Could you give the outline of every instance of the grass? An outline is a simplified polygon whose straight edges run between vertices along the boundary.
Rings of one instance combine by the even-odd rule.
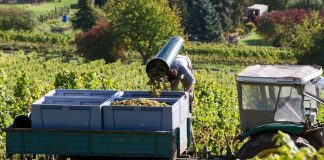
[[[0,8],[5,7],[17,7],[24,8],[31,11],[36,15],[38,16],[46,13],[50,11],[55,9],[55,7],[71,6],[69,5],[74,4],[78,3],[77,2],[77,0],[61,0],[61,2],[60,2],[56,0],[55,2],[44,3],[28,4],[0,4]]]
[[[272,46],[272,44],[264,40],[263,37],[256,33],[256,29],[255,29],[251,31],[250,35],[249,35],[246,37],[240,40],[238,44],[241,45],[259,46]]]
[[[54,2],[43,3],[29,4],[0,4],[0,9],[2,8],[13,7],[24,8],[24,9],[32,11],[36,16],[43,15],[53,10],[57,7],[60,7],[69,6],[72,4],[77,4],[77,0],[64,0],[58,1],[60,0],[54,0]],[[70,9],[69,19],[68,22],[64,23],[62,21],[62,17],[57,18],[52,20],[50,20],[44,23],[39,23],[34,30],[35,33],[49,33],[51,29],[51,27],[67,27],[72,25],[71,20],[71,19],[77,10],[78,9]],[[74,34],[78,32],[80,30],[70,30],[63,33],[66,34]]]

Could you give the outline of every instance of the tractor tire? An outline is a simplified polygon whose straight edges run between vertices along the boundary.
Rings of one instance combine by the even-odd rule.
[[[271,154],[276,154],[278,151],[274,141],[272,141],[273,136],[277,133],[262,133],[264,134],[257,135],[253,137],[244,144],[240,149],[237,154],[237,158],[242,159],[248,159],[252,158],[256,156],[260,158],[263,158]],[[315,147],[311,146],[307,140],[301,137],[297,136],[293,136],[291,135],[292,140],[293,140],[298,148],[304,147],[308,147],[313,148]]]

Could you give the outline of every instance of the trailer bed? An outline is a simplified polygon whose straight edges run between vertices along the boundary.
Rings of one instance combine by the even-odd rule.
[[[8,158],[15,154],[30,154],[34,155],[38,154],[67,156],[91,156],[136,157],[158,157],[171,158],[179,157],[181,153],[185,151],[190,144],[191,133],[190,131],[191,125],[190,118],[189,118],[173,131],[119,131],[97,130],[89,130],[43,129],[21,128],[10,128],[5,129],[7,135],[6,142],[6,153]]]

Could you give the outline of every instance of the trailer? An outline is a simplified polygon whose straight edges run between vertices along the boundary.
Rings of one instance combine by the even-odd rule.
[[[6,142],[6,153],[8,158],[9,158],[16,154],[25,155],[47,155],[48,157],[67,158],[75,159],[81,157],[85,159],[92,159],[93,157],[110,158],[132,157],[145,158],[163,158],[167,159],[184,158],[190,158],[186,154],[187,149],[190,147],[192,138],[191,131],[191,118],[188,118],[185,122],[181,124],[173,131],[124,131],[92,130],[75,130],[53,129],[13,128],[15,127],[8,127],[5,131],[7,135]]]
[[[148,91],[121,91],[87,90],[53,90],[32,104],[32,113],[30,117],[24,116],[18,116],[10,127],[5,129],[6,135],[6,155],[9,158],[16,154],[23,155],[44,155],[58,159],[64,159],[68,158],[75,159],[81,158],[85,159],[104,158],[102,159],[113,158],[119,159],[122,158],[163,158],[167,159],[188,158],[187,152],[192,142],[192,126],[191,115],[189,111],[189,100],[184,92],[162,92],[160,98],[151,98]],[[166,102],[171,105],[167,107],[131,106],[112,106],[110,103],[117,100],[139,98],[154,99],[161,102]]]

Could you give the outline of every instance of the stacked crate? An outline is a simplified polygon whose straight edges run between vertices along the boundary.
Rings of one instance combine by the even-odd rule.
[[[186,97],[183,92],[162,92],[160,98],[155,98],[151,97],[148,91],[124,91],[120,98],[115,98],[108,102],[108,105],[103,106],[103,129],[108,130],[130,130],[153,131],[171,131],[175,129],[179,124],[187,119],[189,115],[189,98]],[[166,103],[170,105],[166,107],[148,106],[113,106],[109,104],[112,102],[122,100],[133,99],[136,98],[146,98],[150,99],[155,100],[161,103]]]
[[[172,131],[187,121],[187,119],[190,115],[189,108],[189,97],[182,92],[161,92],[161,96],[158,98],[151,97],[148,91],[116,91],[94,90],[53,90],[32,104],[32,128],[68,129],[115,130],[158,131]],[[146,98],[169,104],[167,107],[145,106],[113,106],[110,104],[114,101],[133,99],[135,98]]]
[[[98,130],[102,129],[102,106],[110,100],[114,98],[119,96],[120,92],[116,91],[96,90],[53,90],[32,104],[32,113],[31,117],[32,121],[32,128],[38,128],[61,129],[85,129]]]

